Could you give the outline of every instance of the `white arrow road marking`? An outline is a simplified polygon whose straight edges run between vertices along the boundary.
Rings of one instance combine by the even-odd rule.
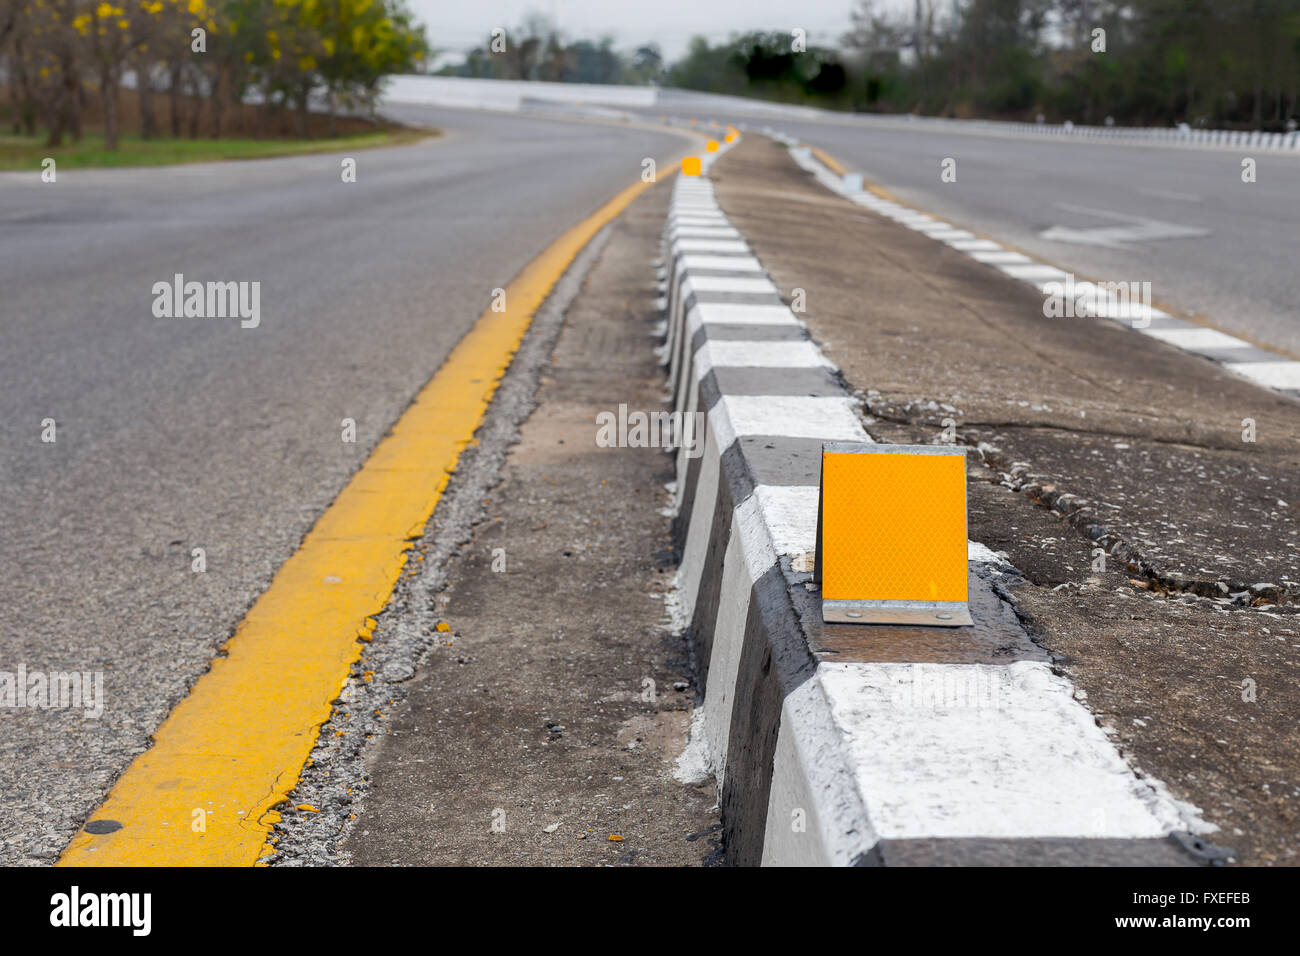
[[[1041,238],[1063,242],[1121,248],[1127,242],[1180,238],[1204,237],[1210,234],[1210,230],[1146,218],[1125,215],[1104,210],[1061,203],[1056,203],[1057,208],[1103,218],[1118,220],[1130,225],[1086,228],[1077,228],[1055,225],[1041,232]]]

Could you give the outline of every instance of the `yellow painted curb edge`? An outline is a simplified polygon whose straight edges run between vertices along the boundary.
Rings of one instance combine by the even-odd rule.
[[[811,151],[815,157],[837,175],[842,176],[848,171],[840,162],[818,147],[811,147]]]

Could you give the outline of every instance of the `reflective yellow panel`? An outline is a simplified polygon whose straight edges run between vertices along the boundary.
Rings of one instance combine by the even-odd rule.
[[[822,597],[829,600],[968,601],[964,454],[826,452],[822,461]]]

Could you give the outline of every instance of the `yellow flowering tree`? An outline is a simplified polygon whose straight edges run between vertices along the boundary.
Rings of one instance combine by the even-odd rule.
[[[67,133],[79,139],[81,128],[81,108],[83,97],[81,67],[82,40],[75,26],[81,4],[73,0],[20,0],[12,6],[5,44],[7,73],[10,79],[15,118],[27,132],[34,132],[38,118],[48,132],[47,145],[59,146]]]
[[[131,44],[130,24],[125,8],[110,0],[100,0],[84,4],[84,10],[76,15],[73,21],[74,29],[87,43],[95,77],[98,81],[104,115],[104,131],[105,147],[110,150],[117,149],[120,130],[119,104],[122,75]]]
[[[223,110],[230,103],[261,101],[263,112],[291,106],[297,110],[300,131],[306,134],[308,111],[321,93],[332,115],[337,104],[372,103],[384,75],[419,67],[427,49],[421,28],[414,24],[402,0],[0,0],[0,68],[6,76],[14,125],[31,133],[39,122],[48,130],[50,143],[57,146],[67,134],[78,136],[87,88],[97,93],[102,107],[106,147],[116,149],[120,135],[122,88],[136,90],[142,137],[159,133],[154,96],[165,88],[170,106],[170,134],[181,136],[187,112],[189,136],[197,136],[202,109],[210,115],[212,135],[220,134]]]

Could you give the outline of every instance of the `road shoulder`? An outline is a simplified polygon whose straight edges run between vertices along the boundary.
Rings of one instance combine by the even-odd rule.
[[[645,193],[587,250],[565,281],[582,287],[556,290],[563,314],[539,315],[480,434],[473,461],[457,470],[447,502],[416,546],[417,564],[376,629],[291,803],[313,808],[286,812],[278,831],[281,863],[348,862],[359,864],[713,864],[721,859],[712,780],[684,785],[672,776],[687,741],[693,698],[688,650],[671,625],[666,606],[675,564],[666,510],[673,460],[659,448],[597,448],[597,415],[620,407],[650,411],[662,408],[662,374],[653,357],[654,291],[652,269],[667,189]]]

